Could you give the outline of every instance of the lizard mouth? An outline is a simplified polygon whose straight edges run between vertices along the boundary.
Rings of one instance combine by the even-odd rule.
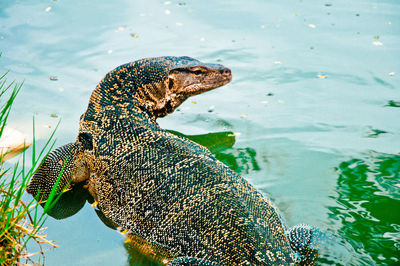
[[[227,84],[228,83],[232,80],[232,74],[230,69],[226,68],[223,68],[218,71],[220,74],[218,79],[213,78],[209,79],[205,79],[191,84],[185,87],[183,90],[188,97],[191,96],[206,92],[213,89],[220,87]]]

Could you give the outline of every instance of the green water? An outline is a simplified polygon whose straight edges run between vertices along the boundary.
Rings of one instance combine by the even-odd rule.
[[[40,145],[48,137],[55,124],[62,119],[57,135],[59,145],[73,141],[77,135],[79,117],[85,110],[91,92],[104,75],[118,65],[144,57],[167,55],[188,55],[204,61],[220,63],[232,69],[234,80],[226,86],[188,100],[177,112],[158,121],[162,127],[188,135],[198,135],[195,140],[208,146],[217,157],[241,174],[275,203],[288,226],[303,223],[314,225],[333,237],[320,246],[319,264],[356,265],[400,265],[400,3],[394,0],[378,1],[261,1],[123,1],[22,1],[0,0],[0,71],[11,70],[8,78],[26,81],[15,105],[9,125],[30,135],[32,116],[36,117]],[[61,246],[46,253],[46,265],[114,265],[139,264],[145,260],[124,244],[123,236],[106,226],[98,217],[93,207],[77,200],[84,207],[74,215],[62,220],[49,218],[46,223],[48,236]],[[233,140],[229,132],[239,133]]]

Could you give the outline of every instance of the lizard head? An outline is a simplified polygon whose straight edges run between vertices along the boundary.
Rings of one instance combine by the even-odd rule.
[[[195,95],[200,94],[227,84],[232,80],[232,74],[230,69],[218,64],[203,63],[195,59],[188,57],[165,57],[169,61],[169,66],[167,71],[168,77],[166,80],[163,90],[165,91],[164,97],[155,105],[153,111],[156,117],[161,117],[173,112],[180,104],[188,98]]]
[[[46,200],[49,196],[58,179],[59,179],[57,188],[56,189],[56,193],[61,192],[64,188],[69,188],[71,183],[77,183],[85,180],[89,177],[89,172],[80,159],[80,155],[81,145],[76,142],[74,143],[70,143],[60,147],[49,153],[46,158],[45,158],[32,178],[27,188],[27,192],[31,194],[39,200]]]
[[[125,106],[131,103],[143,108],[150,113],[153,118],[162,117],[172,112],[189,97],[208,91],[226,84],[231,81],[232,77],[231,70],[219,64],[213,64],[203,63],[193,58],[187,57],[179,57],[168,56],[164,57],[158,57],[141,59],[118,67],[108,73],[97,86],[91,97],[86,118],[93,114],[101,113],[106,106]]]

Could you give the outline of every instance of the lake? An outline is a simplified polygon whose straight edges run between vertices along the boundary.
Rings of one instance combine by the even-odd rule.
[[[39,146],[43,144],[61,119],[56,135],[58,146],[74,141],[77,135],[79,117],[85,111],[91,92],[106,73],[119,65],[142,58],[167,55],[187,55],[205,62],[222,64],[232,69],[233,81],[228,85],[189,99],[174,113],[157,121],[164,128],[190,135],[210,148],[217,157],[243,176],[275,204],[288,226],[305,223],[318,227],[330,237],[320,245],[318,265],[400,265],[400,2],[392,0],[372,1],[294,1],[264,1],[260,0],[238,1],[195,1],[191,0],[169,1],[62,1],[10,1],[2,0],[0,4],[0,73],[10,70],[7,78],[25,82],[13,109],[8,125],[30,135],[32,131],[32,117],[35,116]],[[48,238],[57,242],[60,247],[46,252],[46,265],[137,265],[150,263],[125,244],[123,236],[103,223],[91,205],[83,202],[79,213],[64,219],[48,218],[46,223]]]

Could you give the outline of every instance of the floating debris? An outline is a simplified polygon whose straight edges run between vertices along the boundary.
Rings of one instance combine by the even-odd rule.
[[[196,101],[192,101],[193,104],[197,104],[197,102]]]
[[[139,36],[139,35],[135,33],[132,33],[129,35],[133,38],[138,38]]]
[[[169,5],[173,2],[170,1],[166,1],[165,0],[164,5]]]
[[[326,3],[325,6],[327,7],[331,7],[333,5],[330,3]]]
[[[267,96],[271,96],[275,95],[271,92],[267,93]]]
[[[205,38],[203,37],[201,37],[200,40],[201,41],[203,42],[204,40],[205,42]]]
[[[178,4],[179,6],[183,6],[187,4],[184,2],[179,2]]]
[[[55,76],[51,76],[48,78],[52,81],[56,81],[59,79]]]
[[[50,12],[52,8],[52,6],[51,8],[50,6],[46,8],[45,11],[46,12]]]
[[[383,43],[379,41],[376,41],[372,42],[373,45],[378,46],[382,46],[383,44]]]
[[[396,75],[395,74],[395,72],[391,72],[387,75],[392,76]]]
[[[379,135],[384,134],[389,132],[383,130],[377,129],[375,129],[369,126],[368,129],[369,132],[367,133],[366,137],[371,138],[377,138]]]
[[[3,133],[0,139],[0,152],[1,162],[3,162],[13,157],[29,147],[32,144],[26,140],[26,136],[24,134],[17,130],[12,128],[6,127],[3,129]]]
[[[395,107],[400,107],[400,101],[389,100],[388,102],[389,103],[384,106]]]
[[[316,25],[312,24],[307,25],[311,28],[316,28]]]
[[[167,9],[166,8],[165,13],[166,15],[170,15],[171,13],[171,11]]]
[[[322,79],[326,79],[328,77],[326,75],[318,74],[318,78]]]
[[[110,54],[114,51],[111,50],[108,50],[107,53]]]
[[[56,118],[58,117],[58,115],[53,113],[49,115],[51,116],[49,117]]]
[[[377,40],[379,39],[379,36],[374,36],[374,39]]]
[[[96,207],[98,204],[98,202],[96,201],[91,204],[92,207]]]
[[[244,114],[243,114],[239,116],[242,118],[246,118],[248,116]]]
[[[231,137],[238,137],[242,134],[238,132],[236,132],[232,134],[229,134],[226,136]]]
[[[125,27],[120,27],[116,30],[119,31],[124,31],[125,29]]]
[[[280,61],[275,61],[274,63],[275,65],[279,65],[283,63]]]

